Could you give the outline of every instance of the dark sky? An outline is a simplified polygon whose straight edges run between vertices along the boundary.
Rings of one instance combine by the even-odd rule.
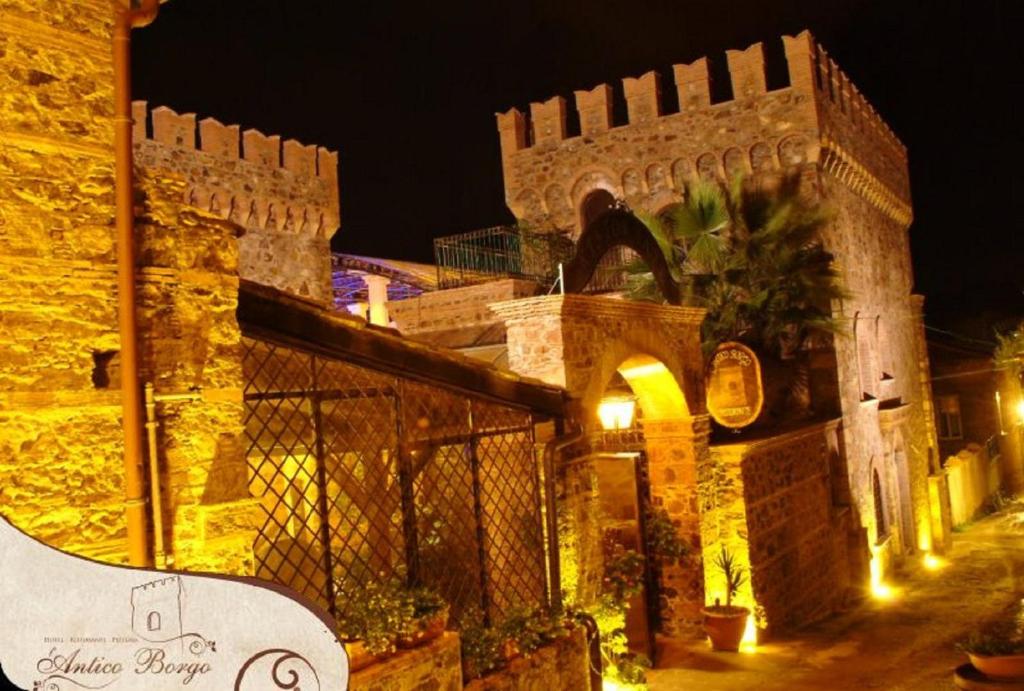
[[[342,227],[332,243],[340,251],[430,262],[434,237],[512,221],[504,205],[494,112],[620,79],[707,55],[723,64],[725,51],[809,28],[909,148],[915,216],[911,237],[918,291],[928,294],[932,321],[954,307],[1001,306],[1024,314],[1020,119],[1022,3],[1012,0],[845,0],[741,1],[550,0],[427,2],[323,0],[173,0],[164,6],[156,23],[134,35],[134,98],[339,150]]]

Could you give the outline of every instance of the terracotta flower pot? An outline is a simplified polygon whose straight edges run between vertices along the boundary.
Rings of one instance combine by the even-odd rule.
[[[397,643],[399,648],[407,649],[416,647],[437,638],[443,634],[448,621],[448,608],[445,608],[424,619],[420,623],[420,628],[414,633],[398,637]]]
[[[986,656],[967,653],[972,665],[985,676],[997,680],[1024,680],[1024,654],[999,656]]]
[[[711,641],[713,650],[738,652],[744,633],[750,610],[743,607],[711,606],[701,610],[703,617],[704,628]]]
[[[360,640],[354,641],[345,641],[344,646],[349,659],[349,671],[354,672],[358,671],[378,662],[386,659],[392,656],[394,652],[389,652],[378,654],[373,653],[366,648],[364,641]]]

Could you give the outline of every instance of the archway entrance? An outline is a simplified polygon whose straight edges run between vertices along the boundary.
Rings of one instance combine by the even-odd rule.
[[[510,370],[565,387],[573,401],[574,419],[583,432],[583,440],[562,458],[558,470],[562,486],[559,513],[573,544],[563,549],[563,577],[570,574],[574,582],[562,586],[577,593],[580,605],[598,599],[605,561],[602,552],[601,484],[621,482],[615,493],[631,496],[632,512],[620,512],[624,527],[632,530],[634,544],[640,545],[640,491],[649,486],[650,505],[664,509],[675,532],[699,554],[701,529],[698,496],[712,495],[713,473],[708,458],[709,425],[704,406],[703,371],[699,330],[705,311],[699,308],[662,305],[593,296],[568,294],[513,300],[489,305],[506,324]],[[703,603],[703,580],[700,574],[674,565],[661,568],[658,615],[665,634],[687,636],[700,631],[700,609]],[[605,431],[597,411],[605,399],[629,395],[641,413],[638,423]],[[597,460],[618,470],[610,475],[597,467]],[[611,210],[597,221],[617,213]]]
[[[683,546],[693,555],[700,554],[700,518],[697,506],[697,476],[695,454],[685,452],[692,444],[692,417],[682,388],[667,365],[650,354],[638,353],[625,357],[606,380],[598,398],[588,397],[600,426],[591,436],[590,453],[597,484],[600,507],[602,548],[605,566],[630,550],[643,556],[643,591],[634,597],[625,613],[624,626],[630,649],[654,659],[654,632],[689,633],[698,627],[700,605],[704,602],[702,570],[698,558],[679,560],[665,554],[666,547]]]

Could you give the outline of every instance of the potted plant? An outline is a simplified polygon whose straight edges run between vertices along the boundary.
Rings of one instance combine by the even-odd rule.
[[[406,596],[400,583],[394,580],[379,582],[371,581],[360,591],[358,596],[345,603],[343,616],[339,618],[338,633],[344,642],[349,659],[350,670],[354,672],[394,654],[398,638],[404,623],[413,617],[413,606],[410,598]]]
[[[514,607],[507,613],[500,627],[500,633],[504,640],[503,647],[506,660],[510,660],[521,655],[529,655],[542,646],[552,642],[566,634],[567,628],[563,614],[558,612],[547,613],[534,607]]]
[[[497,629],[484,625],[482,613],[477,609],[469,609],[463,614],[460,624],[461,658],[464,678],[467,682],[480,677],[503,666],[506,661],[503,652],[503,636]]]
[[[448,621],[449,609],[448,603],[433,589],[426,587],[420,587],[406,591],[407,604],[403,608],[403,612],[411,615],[403,620],[397,642],[398,648],[412,648],[439,637],[444,631]]]
[[[726,604],[722,605],[719,598],[715,599],[715,604],[702,609],[704,628],[711,641],[714,650],[738,652],[750,612],[748,608],[732,605],[733,596],[746,580],[746,570],[736,564],[733,556],[723,546],[720,553],[714,560],[714,565],[722,574],[726,583]]]
[[[985,676],[995,680],[1024,680],[1024,637],[1018,628],[1010,625],[1004,625],[982,632],[974,632],[963,642],[959,646],[968,656],[972,665]]]

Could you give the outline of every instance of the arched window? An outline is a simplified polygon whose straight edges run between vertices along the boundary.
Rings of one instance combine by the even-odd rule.
[[[872,488],[876,526],[876,542],[880,543],[889,535],[889,527],[886,519],[885,508],[885,502],[882,490],[882,486],[877,468],[872,470],[873,475],[872,480],[873,484]]]
[[[159,631],[161,627],[161,618],[159,612],[155,611],[151,611],[148,615],[147,620],[147,627],[149,631]]]
[[[590,224],[615,207],[615,199],[611,193],[604,189],[596,189],[587,194],[582,203],[580,209],[581,221],[581,227],[584,232]]]

